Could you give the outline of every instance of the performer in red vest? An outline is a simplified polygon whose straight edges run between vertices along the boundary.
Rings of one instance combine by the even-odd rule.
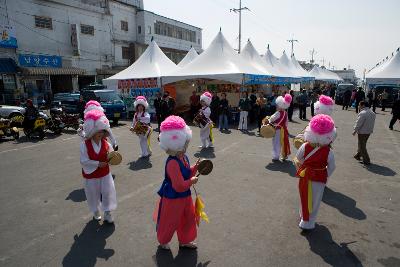
[[[282,160],[286,160],[288,156],[291,152],[290,153],[289,135],[287,126],[288,122],[288,117],[287,110],[292,100],[292,96],[286,93],[284,97],[281,96],[277,97],[276,102],[277,110],[270,118],[269,123],[275,126],[276,132],[275,136],[272,139],[273,148],[272,155],[272,160],[275,161]]]
[[[107,157],[107,154],[113,150],[111,144],[107,142],[107,137],[110,133],[110,124],[104,113],[99,110],[90,110],[85,115],[85,120],[83,125],[84,139],[80,146],[80,162],[82,166],[82,173],[84,180],[84,188],[89,208],[94,215],[94,219],[101,220],[101,211],[104,211],[104,222],[113,223],[113,218],[111,211],[117,208],[116,192],[113,179],[110,170]]]
[[[299,189],[301,205],[300,210],[301,222],[300,220],[299,227],[304,230],[310,230],[315,228],[315,223],[318,211],[328,177],[332,174],[335,168],[335,163],[333,151],[331,150],[330,145],[336,138],[336,130],[334,122],[329,115],[320,114],[313,117],[305,130],[304,135],[305,143],[299,149],[296,155],[295,161],[297,169],[297,176],[300,178],[299,183]]]

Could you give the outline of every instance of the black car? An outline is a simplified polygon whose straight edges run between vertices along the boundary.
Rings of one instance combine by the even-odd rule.
[[[344,94],[348,89],[351,93],[355,87],[353,84],[339,84],[337,87],[335,94],[335,104],[340,105],[344,104],[343,103],[343,98]]]
[[[54,95],[54,99],[52,103],[52,105],[56,105],[61,102],[61,105],[66,113],[73,114],[77,114],[79,113],[78,108],[78,104],[80,96],[80,94],[78,93],[59,93],[61,94],[56,94]]]

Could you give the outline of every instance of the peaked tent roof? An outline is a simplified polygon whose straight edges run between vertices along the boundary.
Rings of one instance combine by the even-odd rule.
[[[279,58],[279,62],[280,62],[283,69],[286,73],[290,74],[290,77],[301,77],[301,74],[300,76],[297,69],[291,62],[291,60],[289,60],[288,56],[287,56],[285,51],[283,51],[283,53],[281,57]]]
[[[398,83],[400,83],[400,49],[397,49],[397,50],[393,56],[387,61],[380,66],[377,67],[376,70],[374,69],[367,74],[366,77],[367,81],[375,79],[376,80],[382,80],[382,81],[386,79],[398,80],[397,84]]]
[[[270,49],[268,48],[263,58],[265,60],[266,64],[266,69],[273,75],[279,77],[291,77],[291,75],[285,71],[285,70],[281,65],[281,64],[278,59],[274,56]]]
[[[266,75],[265,73],[252,66],[250,63],[243,61],[226,40],[221,31],[219,31],[217,35],[206,50],[192,61],[182,68],[177,70],[163,78],[163,83],[165,84],[187,79],[206,78],[218,80],[222,80],[234,83],[241,84],[243,79],[244,74]]]
[[[113,81],[129,79],[134,79],[151,78],[160,77],[168,74],[174,71],[179,69],[176,64],[169,59],[162,51],[156,43],[155,41],[152,41],[143,54],[130,66],[118,73],[104,80],[105,81]]]
[[[249,39],[245,46],[242,50],[240,56],[243,60],[249,63],[255,68],[262,72],[263,72],[268,75],[272,74],[267,70],[267,66],[265,60],[262,59],[260,55],[252,44],[250,40]]]
[[[198,55],[197,51],[192,47],[191,48],[185,56],[178,64],[179,67],[183,67],[187,65],[189,63],[193,61]]]
[[[311,71],[310,70],[310,74],[314,77],[315,77],[315,80],[318,80],[330,82],[338,82],[343,80],[335,73],[328,70],[315,65]]]
[[[313,76],[307,71],[303,68],[297,60],[295,56],[294,55],[291,57],[291,61],[293,65],[297,70],[297,71],[301,77],[308,79],[314,79],[314,76]]]

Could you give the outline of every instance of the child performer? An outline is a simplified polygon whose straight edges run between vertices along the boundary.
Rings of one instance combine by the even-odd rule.
[[[200,101],[202,108],[198,111],[203,114],[206,119],[205,125],[200,124],[201,129],[200,130],[200,134],[201,144],[198,148],[205,148],[209,147],[212,148],[213,146],[213,140],[212,131],[213,123],[210,118],[211,113],[211,109],[209,107],[211,103],[212,99],[212,95],[210,92],[206,91],[200,97]]]
[[[145,111],[148,107],[148,103],[145,97],[143,96],[137,96],[134,105],[136,112],[133,118],[132,125],[131,127],[134,128],[136,123],[140,122],[141,123],[145,125],[146,125],[148,130],[143,134],[138,134],[141,150],[141,157],[146,157],[151,156],[150,139],[151,132],[152,132],[150,124],[150,116],[148,112]]]
[[[101,211],[104,210],[104,222],[113,223],[113,218],[111,211],[117,208],[116,192],[113,179],[110,170],[108,163],[107,154],[113,150],[111,145],[107,142],[106,138],[110,133],[110,127],[109,122],[104,113],[98,110],[93,110],[86,113],[83,128],[83,132],[85,133],[84,140],[80,146],[80,162],[82,166],[82,174],[84,178],[84,188],[89,208],[94,215],[94,219],[101,220]]]
[[[272,160],[275,161],[282,160],[286,160],[290,152],[289,135],[287,127],[288,121],[288,115],[286,109],[289,107],[292,100],[292,96],[286,93],[284,97],[281,96],[277,97],[276,102],[277,111],[270,117],[269,123],[273,125],[276,129],[276,133],[272,140],[273,147],[272,156]]]
[[[185,153],[192,136],[192,131],[181,117],[175,116],[170,116],[161,123],[159,139],[160,139],[160,146],[169,156],[167,159],[165,167],[165,178],[158,193],[161,198],[156,212],[157,222],[157,238],[162,249],[170,249],[168,244],[171,240],[176,231],[180,247],[196,249],[196,243],[193,242],[197,236],[195,209],[191,195],[190,187],[197,183],[198,179],[195,175],[197,171],[197,162],[194,166],[190,166],[188,157]]]
[[[86,103],[84,113],[85,114],[88,112],[92,110],[98,110],[104,113],[104,110],[99,102],[94,100],[91,100]],[[114,150],[118,151],[118,146],[117,141],[114,136],[111,129],[110,128],[108,138]],[[80,135],[82,138],[84,135],[83,128],[80,126],[78,130],[77,129],[78,135]]]
[[[305,143],[298,149],[295,161],[298,169],[297,174],[299,178],[299,189],[301,205],[300,212],[301,220],[298,226],[304,230],[310,230],[315,228],[315,222],[327,179],[333,172],[335,168],[335,163],[333,151],[331,150],[330,145],[335,139],[336,133],[334,122],[330,116],[322,114],[318,114],[312,118],[304,133]]]

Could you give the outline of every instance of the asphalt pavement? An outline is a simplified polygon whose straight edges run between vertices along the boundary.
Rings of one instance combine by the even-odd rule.
[[[304,236],[297,226],[299,201],[294,167],[291,162],[271,163],[271,141],[257,136],[256,129],[244,134],[232,128],[230,133],[215,132],[215,149],[199,151],[199,129],[193,127],[193,138],[187,151],[193,163],[197,157],[210,158],[214,164],[214,171],[208,176],[201,176],[197,188],[205,203],[210,222],[201,224],[198,231],[198,250],[179,250],[175,235],[171,244],[172,252],[159,251],[152,216],[157,198],[156,192],[162,182],[166,155],[158,146],[156,133],[152,137],[153,156],[148,160],[139,160],[139,139],[129,131],[129,122],[123,123],[112,129],[118,140],[123,159],[119,166],[113,166],[118,200],[114,226],[99,224],[91,220],[82,185],[81,168],[79,162],[79,139],[73,131],[65,132],[59,136],[48,135],[43,141],[26,140],[23,136],[19,142],[3,140],[0,144],[0,266],[205,266],[400,266],[400,204],[400,125],[396,124],[394,132],[387,129],[391,114],[379,111],[374,132],[367,145],[372,164],[367,167],[352,158],[357,146],[357,139],[351,135],[356,115],[354,111],[343,111],[337,106],[334,116],[338,130],[338,137],[334,145],[337,169],[329,179],[318,217],[316,230]],[[306,122],[300,120],[294,115],[296,122],[289,124],[289,132],[294,135],[305,127]],[[291,158],[296,153],[293,145]]]

